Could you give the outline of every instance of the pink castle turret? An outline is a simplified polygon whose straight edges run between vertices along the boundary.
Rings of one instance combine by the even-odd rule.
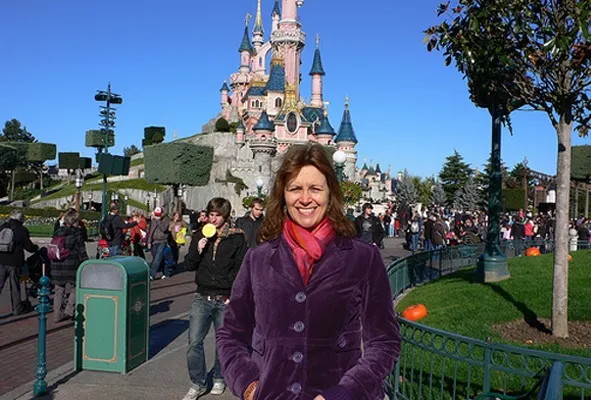
[[[316,48],[313,61],[311,70],[309,74],[312,76],[312,92],[311,107],[323,107],[323,97],[322,80],[325,73],[322,64],[320,52],[319,47],[319,34],[316,37]]]

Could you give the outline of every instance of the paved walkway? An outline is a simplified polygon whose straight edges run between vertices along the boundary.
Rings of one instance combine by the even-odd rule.
[[[47,357],[49,374],[47,380],[52,392],[45,399],[67,400],[72,399],[83,400],[122,399],[137,400],[164,399],[181,399],[189,388],[190,383],[187,372],[185,355],[187,344],[188,312],[194,289],[192,282],[193,273],[183,272],[168,280],[154,282],[151,301],[151,317],[150,360],[126,375],[89,371],[83,371],[75,374],[73,370],[73,329],[71,325],[49,335]],[[30,340],[18,346],[2,349],[2,342],[5,333],[10,332],[11,340],[18,340],[20,331],[21,337],[36,334],[37,318],[0,324],[0,371],[10,371],[0,378],[0,400],[31,399],[35,368],[36,340]],[[394,259],[409,254],[401,247],[402,241],[398,239],[385,239],[386,248],[381,253],[387,265]],[[214,334],[212,329],[206,339],[206,351],[208,366],[213,364]],[[202,399],[235,399],[227,392],[220,396],[205,395]]]

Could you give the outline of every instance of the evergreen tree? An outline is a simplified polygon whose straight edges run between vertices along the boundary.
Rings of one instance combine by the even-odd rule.
[[[35,137],[31,133],[27,131],[26,127],[22,126],[20,121],[14,118],[6,122],[0,136],[0,141],[21,142],[36,142]]]
[[[419,199],[419,194],[413,182],[413,180],[406,170],[405,170],[402,176],[402,178],[397,184],[395,193],[397,202],[405,208],[412,204],[416,203]]]
[[[452,204],[454,200],[456,192],[463,187],[472,175],[473,171],[468,164],[463,161],[463,157],[454,149],[454,154],[447,157],[445,162],[439,174],[439,178],[442,186],[446,194],[447,202],[448,206]]]
[[[490,183],[490,179],[492,174],[492,167],[491,162],[489,157],[487,163],[483,165],[483,169],[480,173],[475,176],[474,180],[476,185],[480,191],[482,199],[481,202],[484,208],[488,206],[488,199],[489,195],[488,191]],[[501,159],[501,170],[503,182],[507,182],[508,173],[505,164]]]
[[[446,194],[441,184],[442,183],[437,182],[433,187],[432,189],[431,196],[430,200],[432,205],[433,204],[439,206],[443,206],[447,203]]]
[[[133,144],[129,147],[124,147],[123,152],[124,156],[130,157],[141,152],[140,149],[135,146],[135,144]]]
[[[453,203],[453,207],[458,210],[467,211],[472,211],[478,209],[481,199],[481,195],[479,190],[477,186],[472,178],[470,178],[463,187],[462,187],[456,192]]]

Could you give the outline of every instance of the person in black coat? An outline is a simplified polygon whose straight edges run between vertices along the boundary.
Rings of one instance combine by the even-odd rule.
[[[12,252],[0,252],[0,294],[7,280],[10,282],[11,289],[12,311],[14,315],[22,314],[31,311],[29,306],[21,301],[20,284],[20,271],[25,263],[25,250],[31,253],[38,251],[38,246],[32,243],[28,229],[23,226],[25,219],[24,213],[20,210],[13,210],[10,214],[7,222],[0,226],[0,231],[5,228],[9,228],[13,231],[14,239],[14,248]]]
[[[80,264],[89,258],[86,250],[83,231],[79,224],[79,214],[74,210],[68,210],[64,216],[63,220],[63,224],[56,232],[54,237],[64,237],[64,247],[69,253],[65,259],[51,262],[51,277],[55,286],[54,305],[54,322],[59,322],[66,318],[74,318],[76,295],[75,287],[77,270]]]
[[[116,256],[121,255],[121,246],[123,238],[123,229],[129,229],[137,225],[138,221],[126,222],[124,221],[119,214],[119,207],[117,203],[112,203],[110,209],[110,214],[105,217],[105,221],[103,223],[107,228],[110,224],[113,233],[113,237],[109,240],[107,238],[107,243],[109,250],[109,256]]]
[[[246,240],[249,248],[257,247],[258,241],[258,236],[263,224],[264,218],[263,214],[264,208],[264,201],[259,198],[254,198],[251,203],[251,210],[247,215],[237,219],[235,226],[243,230],[246,237]]]
[[[379,219],[374,215],[372,214],[373,210],[371,203],[365,203],[362,208],[363,212],[356,218],[354,223],[358,238],[367,243],[376,245],[381,247],[384,236],[384,230]]]

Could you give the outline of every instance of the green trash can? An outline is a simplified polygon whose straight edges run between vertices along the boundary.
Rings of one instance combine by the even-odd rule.
[[[150,304],[150,277],[149,266],[144,259],[137,257],[110,257],[110,258],[88,260],[82,263],[77,272],[75,348],[75,370],[93,370],[126,373],[148,359]]]

